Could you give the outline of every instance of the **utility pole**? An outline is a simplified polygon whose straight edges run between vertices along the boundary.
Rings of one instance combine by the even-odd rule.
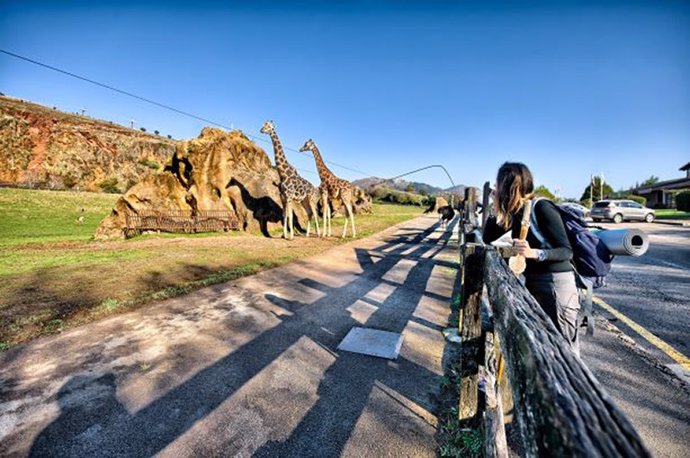
[[[603,172],[600,172],[600,184],[599,182],[600,188],[600,200],[603,200],[603,187],[604,177]]]

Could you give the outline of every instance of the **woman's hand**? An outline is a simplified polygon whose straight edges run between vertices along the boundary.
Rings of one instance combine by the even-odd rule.
[[[518,254],[523,256],[529,259],[537,259],[538,255],[537,250],[532,249],[527,241],[528,240],[513,239],[513,245],[517,250]]]

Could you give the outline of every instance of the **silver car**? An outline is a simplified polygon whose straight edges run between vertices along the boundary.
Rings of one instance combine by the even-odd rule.
[[[559,206],[573,209],[579,212],[582,216],[582,217],[586,217],[590,216],[590,209],[580,204],[573,202],[564,202],[559,204]]]
[[[625,220],[634,220],[645,221],[649,223],[653,222],[655,218],[655,210],[646,207],[632,200],[603,200],[594,203],[590,214],[593,221],[598,222],[604,220],[611,220],[616,223],[620,223]]]

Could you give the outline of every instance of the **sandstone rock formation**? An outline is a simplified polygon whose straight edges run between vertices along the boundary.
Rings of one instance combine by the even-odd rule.
[[[55,189],[77,189],[89,191],[103,191],[120,193],[160,169],[175,151],[176,141],[167,138],[142,132],[104,121],[68,113],[9,97],[0,96],[0,182],[22,186]]]
[[[144,211],[188,210],[193,212],[219,210],[233,213],[237,218],[243,230],[259,228],[267,235],[271,224],[281,224],[282,212],[278,188],[279,178],[264,150],[253,143],[239,130],[228,132],[215,128],[204,128],[198,138],[179,143],[164,171],[158,175],[147,178],[127,191],[117,203],[111,214],[100,225],[95,236],[98,239],[120,238],[124,236],[125,212],[140,213]],[[298,219],[304,221],[304,214],[297,210]]]
[[[425,214],[430,213],[436,214],[440,208],[444,207],[449,205],[448,201],[443,197],[442,196],[438,196],[436,197],[435,197],[432,203],[424,212]]]

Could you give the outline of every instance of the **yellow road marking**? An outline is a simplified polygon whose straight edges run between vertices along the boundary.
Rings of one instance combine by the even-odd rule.
[[[594,297],[592,301],[599,305],[627,325],[650,343],[655,346],[675,361],[685,369],[690,371],[690,359],[634,321],[615,309],[598,297]]]

